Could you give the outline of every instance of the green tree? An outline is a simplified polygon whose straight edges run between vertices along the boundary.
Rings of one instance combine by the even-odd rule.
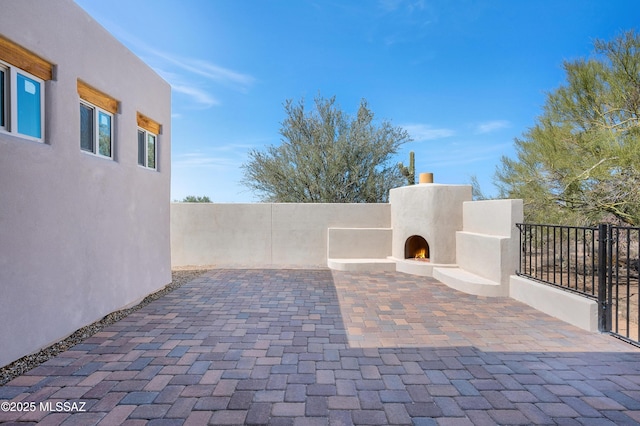
[[[593,224],[600,221],[621,222],[632,225],[640,225],[640,102],[640,36],[633,31],[629,31],[608,42],[599,40],[594,43],[594,54],[592,58],[565,62],[566,83],[549,94],[541,115],[534,126],[515,141],[517,159],[503,157],[496,174],[496,180],[502,197],[523,198],[525,202],[525,216],[527,221],[584,224]]]
[[[303,99],[296,103],[288,99],[284,105],[286,117],[280,128],[281,145],[267,147],[265,151],[252,150],[249,154],[249,160],[243,166],[245,184],[267,202],[323,202],[332,203],[387,202],[389,190],[404,184],[404,179],[397,165],[392,162],[392,158],[402,144],[411,140],[407,132],[399,127],[393,127],[388,121],[374,122],[374,117],[365,100],[361,101],[356,116],[352,117],[342,112],[336,104],[335,97],[326,99],[318,95],[315,99],[314,111],[306,111]]]
[[[181,202],[190,203],[211,203],[210,197],[206,196],[197,196],[189,195],[184,198]]]

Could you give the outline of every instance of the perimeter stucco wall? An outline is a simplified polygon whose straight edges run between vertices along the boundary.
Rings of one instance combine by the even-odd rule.
[[[54,342],[116,310],[135,303],[171,282],[169,224],[171,91],[168,84],[112,36],[71,0],[22,0],[1,2],[0,34],[54,64],[54,79],[45,83],[45,143],[34,142],[0,132],[0,339],[0,367]],[[78,78],[120,101],[114,120],[114,160],[98,158],[80,150]],[[158,171],[145,169],[137,165],[137,115],[138,111],[163,125],[158,140]]]
[[[327,228],[390,228],[390,204],[306,204],[292,203],[272,204],[266,203],[244,204],[190,203],[173,203],[171,207],[171,241],[172,263],[174,267],[193,265],[214,265],[218,267],[307,266],[327,267]]]
[[[536,282],[520,276],[512,275],[510,278],[510,297],[526,304],[540,311],[569,323],[585,330],[592,332],[598,332],[598,305],[597,301],[548,285]]]

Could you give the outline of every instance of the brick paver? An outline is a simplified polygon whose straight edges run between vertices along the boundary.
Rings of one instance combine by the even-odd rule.
[[[483,298],[457,292],[432,279],[393,273],[350,273],[325,270],[212,270],[0,388],[0,400],[24,412],[0,410],[0,423],[85,425],[90,424],[258,424],[317,425],[373,424],[456,425],[485,424],[637,424],[640,419],[640,350],[612,337],[585,332],[508,298]]]

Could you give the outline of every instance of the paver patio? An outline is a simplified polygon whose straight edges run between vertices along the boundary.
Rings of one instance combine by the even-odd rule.
[[[323,270],[213,270],[134,313],[55,358],[0,387],[0,401],[34,402],[37,410],[25,412],[0,412],[0,421],[53,425],[124,424],[176,425],[233,424],[312,425],[387,424],[446,425],[519,424],[637,424],[640,420],[640,350],[609,336],[585,332],[508,298],[482,298],[457,292],[434,280],[397,273],[351,273]],[[52,402],[84,403],[84,412],[40,410],[40,402]]]

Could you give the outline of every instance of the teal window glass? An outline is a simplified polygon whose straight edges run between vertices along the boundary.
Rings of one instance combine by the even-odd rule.
[[[42,135],[42,128],[41,88],[41,83],[26,76],[19,73],[17,75],[17,127],[18,133],[40,139]]]
[[[98,114],[99,132],[99,149],[98,153],[103,156],[111,157],[112,126],[111,125],[111,116],[105,113],[100,111]]]
[[[80,104],[80,139],[81,149],[86,151],[93,152],[94,150],[94,109],[83,104]]]

